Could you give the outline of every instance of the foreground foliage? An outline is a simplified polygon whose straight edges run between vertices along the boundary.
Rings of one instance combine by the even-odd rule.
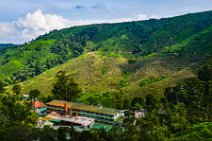
[[[118,127],[114,126],[108,133],[103,129],[94,129],[87,131],[77,132],[72,128],[61,127],[59,130],[55,130],[48,128],[38,129],[33,127],[36,117],[30,109],[26,102],[19,100],[8,94],[1,94],[0,109],[0,137],[2,141],[28,141],[32,140],[49,141],[64,141],[68,140],[79,141],[133,141],[156,141],[171,140],[169,141],[182,140],[188,141],[193,140],[199,140],[208,141],[212,139],[212,114],[211,107],[212,95],[211,86],[212,79],[211,75],[212,71],[211,63],[208,63],[199,69],[197,78],[188,79],[174,87],[167,88],[163,97],[159,99],[153,95],[150,94],[144,99],[140,97],[135,97],[130,103],[125,100],[120,103],[115,100],[114,103],[118,104],[117,106],[129,108],[130,112],[127,114],[127,118],[124,119],[123,126]],[[145,108],[146,110],[145,117],[135,118],[134,112],[141,108]],[[121,100],[117,94],[114,94],[119,101]],[[64,77],[63,73],[58,75]]]

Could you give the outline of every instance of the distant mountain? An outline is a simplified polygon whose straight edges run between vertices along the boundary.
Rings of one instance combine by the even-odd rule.
[[[6,51],[7,50],[12,49],[16,47],[18,47],[18,45],[14,44],[5,44],[1,43],[3,44],[0,43],[0,55],[5,53]]]
[[[111,24],[96,24],[92,25],[75,27],[59,30],[55,30],[45,35],[39,37],[31,42],[6,51],[0,55],[0,79],[6,83],[11,84],[24,81],[22,85],[24,88],[23,92],[26,93],[32,88],[37,87],[44,93],[49,94],[50,92],[49,88],[54,80],[54,76],[58,70],[63,69],[73,76],[77,80],[87,93],[93,93],[111,91],[119,88],[134,95],[139,94],[156,93],[162,93],[167,86],[174,84],[188,77],[195,77],[195,70],[212,55],[212,11],[184,15],[171,18],[156,19],[152,19],[145,21],[141,21]]]
[[[13,47],[17,47],[19,45],[14,44],[10,44],[12,43],[8,44],[0,43],[0,48]]]

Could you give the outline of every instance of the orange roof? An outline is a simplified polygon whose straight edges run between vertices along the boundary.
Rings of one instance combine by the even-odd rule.
[[[95,106],[83,104],[76,103],[70,102],[66,102],[59,100],[54,100],[45,104],[49,105],[47,106],[54,106],[63,107],[63,109],[65,105],[69,108],[75,109],[78,110],[83,110],[92,112],[106,114],[111,115],[115,115],[119,113],[120,111],[116,109],[101,107],[103,106]]]
[[[46,120],[44,121],[48,120],[51,120],[51,118],[49,117],[43,117],[38,120]]]
[[[51,117],[52,116],[57,117],[61,117],[63,116],[58,113],[53,111],[54,112],[52,112],[45,116],[47,117]]]
[[[59,118],[64,117],[58,113],[53,111],[53,112],[50,113],[44,117],[40,118],[40,120],[53,120],[55,119],[51,117],[55,117]]]
[[[37,109],[39,109],[47,106],[43,103],[37,100],[36,101],[32,101],[33,108],[34,107]]]

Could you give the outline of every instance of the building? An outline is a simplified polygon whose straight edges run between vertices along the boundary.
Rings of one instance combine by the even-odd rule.
[[[46,107],[46,105],[40,101],[38,100],[34,100],[36,101],[32,101],[32,104],[34,108],[39,109]]]
[[[35,111],[38,115],[43,116],[47,114],[46,112],[47,110],[46,106],[47,107],[44,103],[40,102],[42,101],[34,100],[36,101],[32,101],[33,110],[34,108],[35,110]]]
[[[70,125],[83,127],[85,129],[87,128],[91,128],[93,125],[95,121],[93,118],[82,117],[77,115],[76,116],[68,115],[64,115],[66,116],[61,115],[56,112],[52,112],[50,113],[44,117],[40,118],[39,119],[38,124],[37,122],[37,127],[40,128],[44,128],[42,127],[47,126],[52,127],[58,123],[59,126],[57,127],[64,126],[62,125],[66,126]]]
[[[145,116],[146,110],[145,109],[141,109],[136,111],[135,112],[135,118],[140,118]]]
[[[58,100],[54,100],[46,104],[47,106],[47,112],[49,113],[53,111],[55,111],[61,114],[64,114],[75,115],[75,114],[80,116],[87,117],[95,119],[95,121],[104,123],[108,123],[112,124],[116,123],[117,119],[121,116],[121,112],[119,110],[110,108],[106,108],[102,106],[95,106],[83,104],[76,103],[70,102],[66,102]]]

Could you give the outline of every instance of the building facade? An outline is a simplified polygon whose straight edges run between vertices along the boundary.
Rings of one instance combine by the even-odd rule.
[[[87,117],[95,119],[95,121],[99,122],[106,123],[114,124],[121,115],[121,113],[119,110],[110,108],[106,108],[101,106],[95,106],[83,104],[76,103],[70,102],[66,102],[58,100],[54,100],[46,104],[47,106],[47,110],[49,113],[53,111],[55,111],[59,113],[64,115],[65,114],[69,114],[80,116]]]

